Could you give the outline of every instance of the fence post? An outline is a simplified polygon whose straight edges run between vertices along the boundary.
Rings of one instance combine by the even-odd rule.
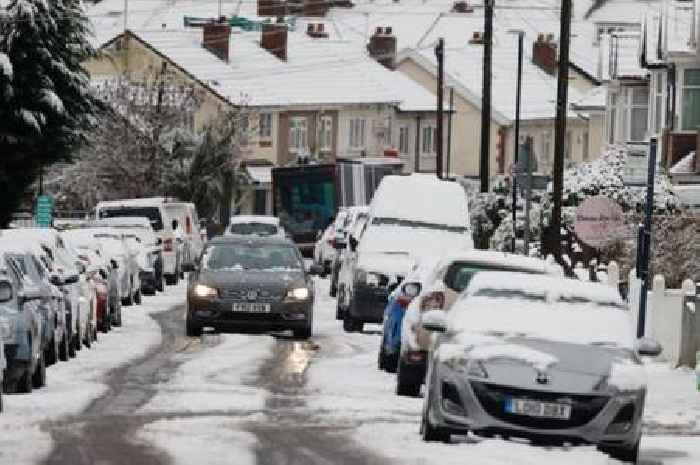
[[[665,294],[665,279],[663,275],[658,274],[653,277],[652,288],[651,305],[647,312],[646,327],[648,331],[646,335],[649,337],[659,338],[662,333],[661,328],[668,323],[669,314],[665,315],[663,311]]]
[[[682,319],[680,348],[679,359],[679,365],[694,368],[696,361],[696,353],[700,348],[700,316],[697,311],[697,302],[695,285],[692,280],[688,279],[683,281],[681,289],[682,293]]]
[[[619,289],[620,273],[619,265],[615,261],[611,261],[607,267],[607,284],[615,288],[615,289]]]

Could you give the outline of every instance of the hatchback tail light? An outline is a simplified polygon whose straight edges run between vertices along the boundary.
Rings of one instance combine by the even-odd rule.
[[[172,252],[173,250],[173,239],[171,238],[167,239],[166,238],[163,242],[163,251],[168,252]]]
[[[439,291],[429,292],[425,297],[422,298],[420,308],[421,312],[425,312],[433,310],[442,310],[444,306],[445,300],[445,296],[443,292]]]

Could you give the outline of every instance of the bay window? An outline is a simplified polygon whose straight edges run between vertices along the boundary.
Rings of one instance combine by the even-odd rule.
[[[700,125],[700,69],[687,69],[683,72],[682,91],[682,130],[691,131],[697,130]]]

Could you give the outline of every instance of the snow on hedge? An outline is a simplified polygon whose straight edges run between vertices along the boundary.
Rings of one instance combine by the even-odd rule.
[[[11,79],[13,74],[13,68],[9,58],[6,54],[0,52],[0,74],[4,76],[9,79]]]

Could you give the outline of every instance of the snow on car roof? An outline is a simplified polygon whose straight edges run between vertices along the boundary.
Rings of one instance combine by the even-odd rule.
[[[443,256],[439,263],[445,265],[454,262],[462,261],[477,264],[491,264],[503,268],[544,273],[551,271],[551,274],[556,274],[560,271],[558,267],[552,267],[544,260],[536,258],[496,251],[478,250],[472,250],[468,251],[461,251],[449,252]]]
[[[279,218],[273,216],[261,215],[237,215],[230,218],[230,224],[247,223],[259,223],[270,224],[274,225],[279,226],[280,222]]]
[[[406,176],[389,175],[383,178],[373,197],[370,207],[370,215],[374,218],[390,218],[459,227],[469,227],[469,220],[467,198],[464,190],[458,183],[440,180],[433,174],[414,174]]]
[[[153,197],[151,198],[125,199],[110,201],[102,201],[97,204],[97,209],[115,207],[129,206],[134,207],[159,206],[164,204],[169,200],[164,197]]]
[[[603,284],[586,282],[560,277],[496,271],[485,271],[476,274],[466,291],[467,295],[473,295],[482,290],[497,290],[519,292],[530,295],[540,295],[561,298],[581,298],[593,303],[602,304],[625,305],[616,288]]]
[[[152,229],[151,223],[149,219],[145,217],[113,217],[109,218],[103,218],[95,221],[94,224],[100,226],[125,227],[147,227],[148,229]]]

